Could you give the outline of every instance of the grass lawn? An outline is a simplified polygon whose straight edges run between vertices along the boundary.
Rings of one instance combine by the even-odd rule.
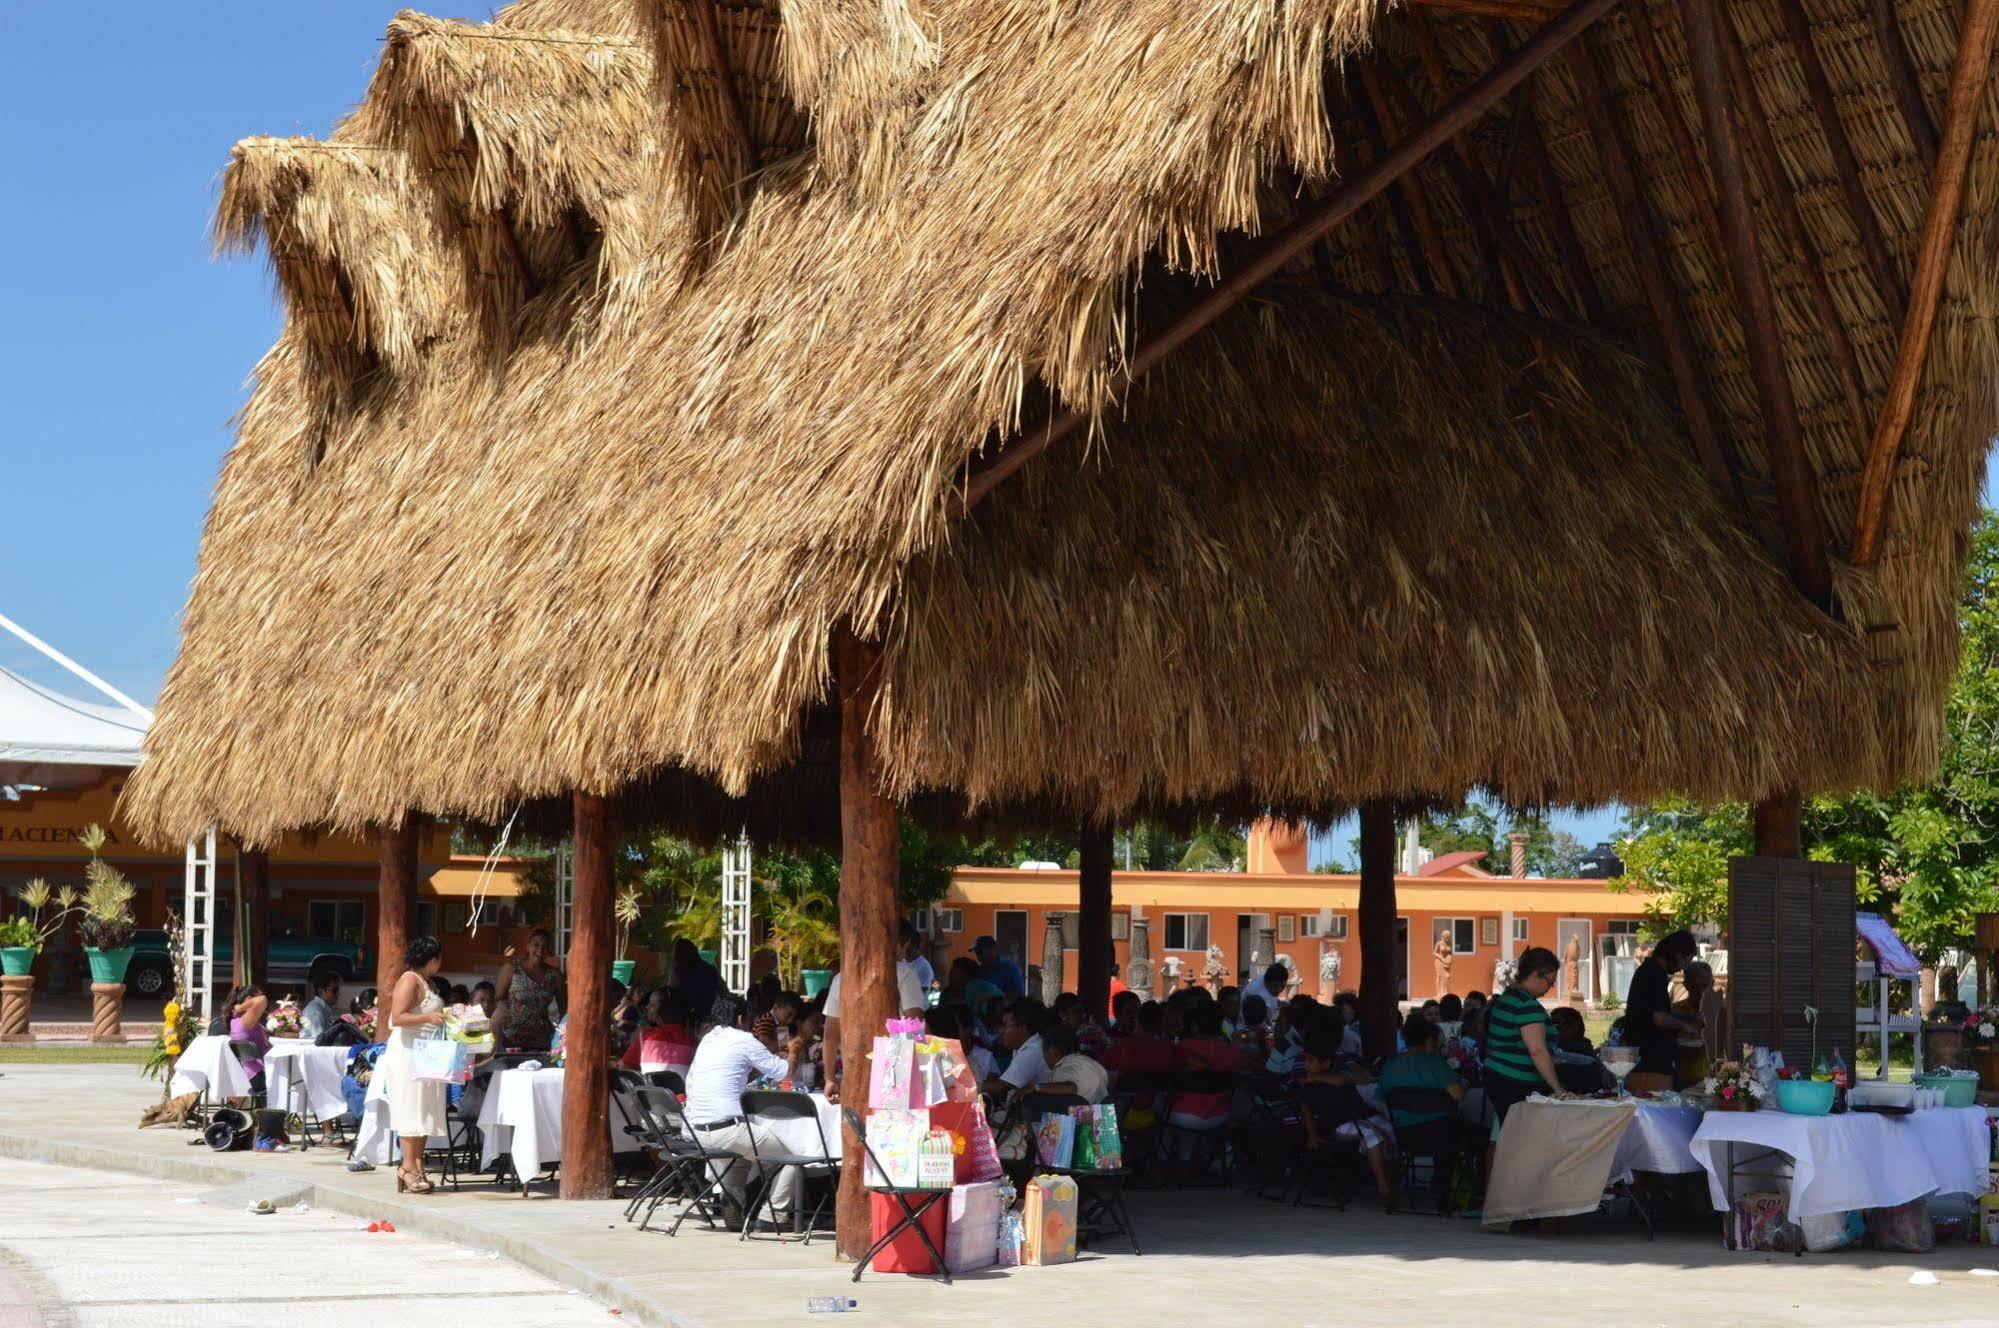
[[[43,1046],[31,1044],[0,1045],[0,1065],[35,1063],[99,1064],[104,1063],[143,1065],[150,1053],[150,1044],[138,1044],[123,1046],[105,1045]]]

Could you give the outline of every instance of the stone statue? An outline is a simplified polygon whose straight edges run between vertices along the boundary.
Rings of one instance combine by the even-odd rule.
[[[1179,955],[1169,954],[1162,959],[1160,972],[1161,986],[1159,996],[1162,1000],[1179,988],[1182,980],[1184,961]]]
[[[1047,923],[1044,934],[1044,951],[1040,967],[1042,1000],[1044,1004],[1052,1006],[1064,989],[1064,928],[1066,915],[1060,911],[1047,914]]]
[[[1130,952],[1126,981],[1129,989],[1143,1001],[1154,999],[1154,973],[1149,936],[1149,920],[1135,912],[1131,919]]]
[[[1563,947],[1562,970],[1564,995],[1574,997],[1581,994],[1580,964],[1582,953],[1582,946],[1579,936],[1572,931]]]
[[[1338,991],[1342,968],[1342,956],[1339,947],[1322,944],[1319,966],[1319,976],[1322,996],[1329,998]]]
[[[1450,936],[1446,934],[1438,936],[1433,952],[1435,985],[1434,992],[1440,996],[1449,991],[1451,974],[1455,951]]]
[[[1510,987],[1517,979],[1518,967],[1516,959],[1508,957],[1494,961],[1492,979],[1492,993],[1496,995]]]
[[[1211,944],[1207,949],[1202,975],[1202,980],[1217,997],[1221,989],[1226,983],[1230,972],[1224,961],[1224,953],[1220,946]]]

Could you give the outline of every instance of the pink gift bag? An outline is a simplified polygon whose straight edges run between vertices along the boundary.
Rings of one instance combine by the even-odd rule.
[[[917,1043],[909,1038],[881,1036],[873,1039],[871,1056],[868,1105],[875,1110],[921,1108],[928,1106],[917,1050]]]

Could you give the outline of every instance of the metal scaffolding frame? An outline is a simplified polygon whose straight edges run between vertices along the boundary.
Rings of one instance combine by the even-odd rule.
[[[183,971],[180,976],[188,1010],[195,1016],[198,1027],[206,1028],[213,987],[214,938],[216,897],[217,833],[211,825],[200,839],[188,841],[185,853]]]
[[[720,975],[723,988],[740,996],[749,989],[751,927],[751,847],[746,835],[740,834],[734,842],[726,844],[723,849]]]

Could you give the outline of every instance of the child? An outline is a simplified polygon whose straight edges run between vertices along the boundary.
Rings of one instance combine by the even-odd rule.
[[[1076,1094],[1094,1106],[1109,1096],[1109,1074],[1098,1062],[1081,1051],[1075,1031],[1059,1019],[1046,1028],[1041,1035],[1043,1056],[1050,1064],[1046,1079],[1035,1091],[1053,1094]]]
[[[1333,1068],[1340,1049],[1337,1040],[1315,1036],[1304,1046],[1305,1077],[1297,1092],[1307,1151],[1315,1151],[1328,1147],[1335,1136],[1357,1140],[1384,1206],[1393,1207],[1393,1192],[1387,1167],[1385,1138],[1380,1123],[1370,1118],[1350,1076]]]

